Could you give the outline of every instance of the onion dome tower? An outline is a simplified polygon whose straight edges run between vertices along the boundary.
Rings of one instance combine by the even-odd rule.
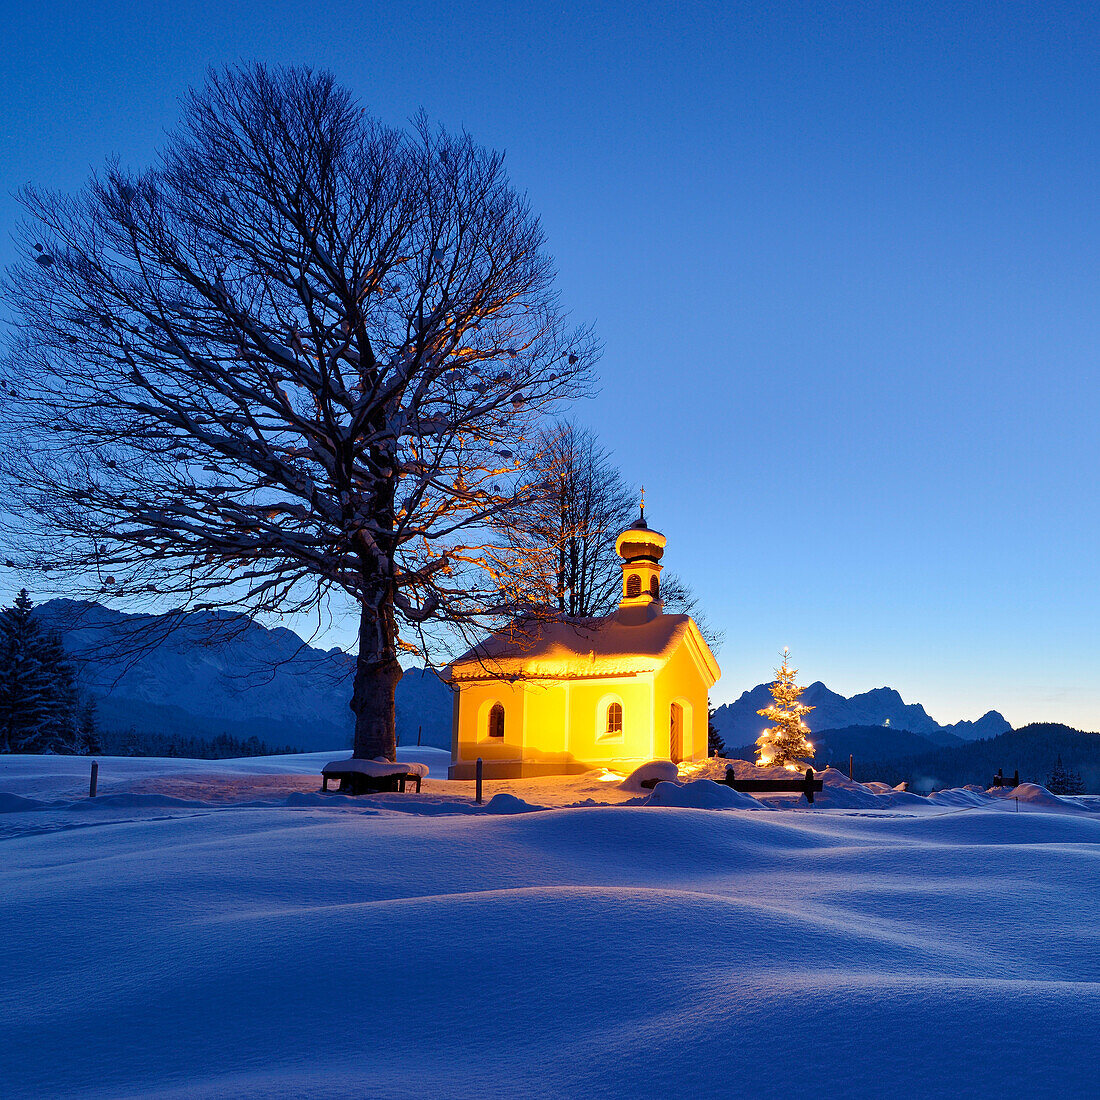
[[[666,544],[665,536],[649,527],[644,518],[644,489],[639,518],[618,536],[615,550],[622,560],[623,588],[616,619],[625,623],[644,623],[663,613],[663,604],[660,597],[661,560]]]

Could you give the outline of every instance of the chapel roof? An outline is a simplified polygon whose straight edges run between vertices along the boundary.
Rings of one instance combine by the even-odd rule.
[[[522,617],[477,645],[451,664],[452,680],[498,679],[502,678],[579,679],[626,675],[655,671],[667,663],[681,645],[687,644],[713,683],[720,671],[691,616],[659,614],[644,622],[624,622],[616,615],[580,620],[557,616],[546,618]]]

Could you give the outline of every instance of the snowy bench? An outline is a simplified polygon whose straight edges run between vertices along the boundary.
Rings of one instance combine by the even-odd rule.
[[[395,763],[384,760],[369,760],[349,758],[328,763],[322,768],[323,790],[329,791],[329,781],[339,779],[339,792],[355,795],[371,792],[405,792],[407,782],[415,781],[416,793],[420,793],[422,780],[429,772],[428,766],[419,762]]]
[[[815,779],[812,767],[807,769],[804,778],[794,779],[735,779],[732,764],[726,767],[724,783],[733,789],[745,793],[762,792],[803,793],[810,804],[814,803],[814,794],[823,790],[823,780]]]

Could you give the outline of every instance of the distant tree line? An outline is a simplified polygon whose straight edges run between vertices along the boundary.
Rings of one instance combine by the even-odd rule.
[[[0,610],[0,753],[87,754],[101,752],[101,745],[96,722],[94,701],[81,690],[58,633],[43,627],[34,616],[34,605],[26,590],[22,588],[12,606]]]
[[[131,729],[123,731],[106,731],[102,734],[103,754],[115,756],[177,758],[196,759],[230,759],[259,756],[293,754],[303,752],[301,748],[285,746],[269,746],[253,735],[243,739],[222,733],[212,738],[185,737]]]
[[[1018,769],[1021,781],[1041,784],[1056,794],[1100,793],[1100,734],[1081,731],[1057,723],[1034,723],[993,737],[919,753],[875,755],[873,749],[858,750],[858,742],[866,738],[851,738],[856,747],[852,778],[862,782],[876,780],[895,785],[903,781],[919,793],[977,783],[987,789],[999,768],[1008,776]],[[842,746],[844,729],[819,732],[816,737]],[[730,749],[730,758],[753,759],[754,745]],[[847,745],[840,754],[834,749],[831,759],[835,767],[847,771]],[[851,727],[853,735],[865,733],[866,727]],[[891,729],[891,734],[913,736],[904,731]],[[825,761],[818,759],[815,766],[824,766]]]
[[[1084,782],[1080,773],[1064,766],[1060,754],[1056,765],[1050,776],[1046,785],[1051,792],[1058,795],[1076,795],[1086,793]]]
[[[1063,787],[1061,793],[1076,793],[1079,788],[1088,793],[1100,793],[1100,735],[1081,731],[1057,723],[1034,723],[995,737],[943,748],[911,758],[878,762],[857,760],[854,772],[855,779],[877,779],[895,784],[905,779],[914,790],[920,791],[960,786],[976,783],[987,788],[999,768],[1009,775],[1018,769],[1021,781]],[[1070,791],[1064,784],[1072,785],[1076,790]]]

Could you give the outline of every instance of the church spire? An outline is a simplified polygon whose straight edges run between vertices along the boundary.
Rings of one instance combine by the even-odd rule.
[[[665,536],[648,526],[645,517],[643,487],[638,520],[618,536],[615,550],[622,560],[623,583],[618,619],[642,622],[647,621],[663,611],[660,593],[661,560],[666,544]]]

